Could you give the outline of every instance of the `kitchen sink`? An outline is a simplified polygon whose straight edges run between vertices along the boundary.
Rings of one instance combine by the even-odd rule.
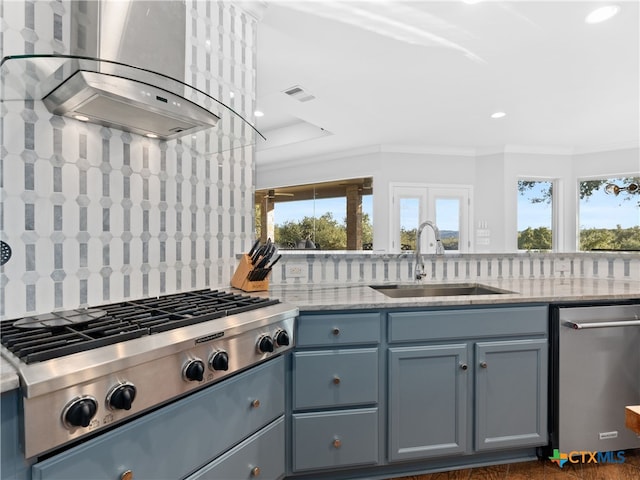
[[[430,284],[426,285],[414,284],[370,285],[370,287],[391,298],[425,297],[444,296],[473,295],[491,295],[515,293],[510,291],[476,283],[462,283],[458,284]]]

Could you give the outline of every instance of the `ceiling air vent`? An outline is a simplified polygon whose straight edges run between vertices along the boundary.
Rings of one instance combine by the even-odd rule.
[[[306,102],[315,99],[316,97],[303,89],[302,87],[298,86],[294,86],[285,90],[284,93],[297,100],[301,102]]]

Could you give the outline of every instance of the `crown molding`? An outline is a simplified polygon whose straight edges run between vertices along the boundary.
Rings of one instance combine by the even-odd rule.
[[[574,152],[575,155],[580,155],[592,153],[596,153],[609,151],[624,150],[640,149],[640,140],[634,141],[602,145],[596,147],[586,148],[576,148]]]

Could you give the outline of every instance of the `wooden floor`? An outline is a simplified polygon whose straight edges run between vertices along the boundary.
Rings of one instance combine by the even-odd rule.
[[[640,449],[625,451],[625,462],[621,464],[596,464],[592,463],[580,464],[573,464],[565,463],[562,468],[548,460],[542,460],[452,471],[398,478],[393,480],[501,480],[505,479],[512,480],[532,480],[536,479],[553,480],[640,480]]]

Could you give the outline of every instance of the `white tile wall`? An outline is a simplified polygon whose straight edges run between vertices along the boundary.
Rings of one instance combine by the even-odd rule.
[[[253,147],[237,148],[237,138],[251,134],[243,123],[223,117],[222,128],[179,140],[160,142],[115,130],[51,115],[39,101],[3,103],[2,218],[2,240],[10,244],[14,255],[0,270],[0,318],[14,318],[29,314],[98,304],[198,288],[228,286],[236,262],[234,253],[247,248],[253,235],[252,202],[254,159]],[[187,0],[187,35],[186,63],[187,79],[250,119],[255,100],[255,56],[256,20],[231,3]],[[68,1],[3,2],[3,55],[31,53],[67,53],[70,28]],[[222,144],[225,153],[210,154]]]

